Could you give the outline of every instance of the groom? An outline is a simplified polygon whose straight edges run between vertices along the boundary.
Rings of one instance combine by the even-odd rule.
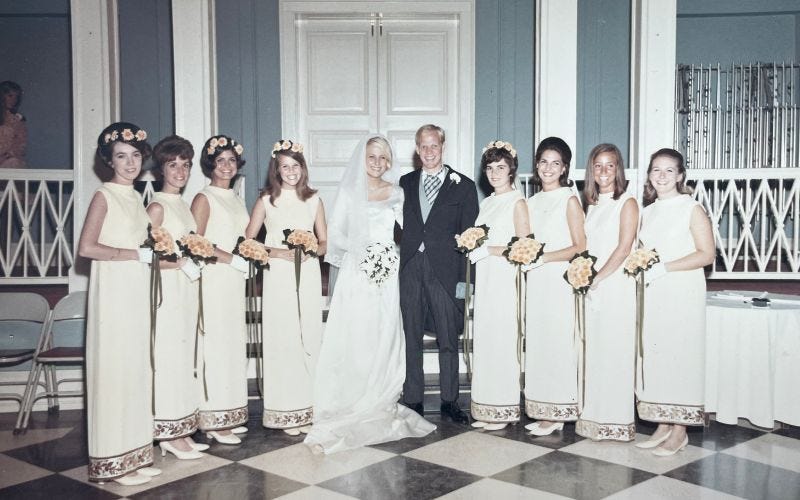
[[[406,342],[406,378],[403,389],[405,405],[423,415],[424,378],[423,367],[423,330],[426,325],[431,325],[435,331],[439,350],[439,371],[441,395],[441,415],[458,423],[467,423],[468,419],[457,403],[459,393],[458,374],[459,370],[458,347],[459,334],[463,328],[463,300],[456,299],[456,284],[464,279],[464,260],[462,255],[456,252],[454,236],[474,224],[478,211],[477,191],[473,181],[442,163],[445,139],[445,132],[435,124],[421,126],[416,133],[416,151],[423,167],[403,176],[399,181],[405,195],[403,214],[404,223],[400,245],[400,299]]]

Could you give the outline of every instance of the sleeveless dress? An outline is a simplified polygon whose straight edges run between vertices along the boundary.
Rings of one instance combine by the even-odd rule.
[[[517,268],[504,258],[490,255],[477,262],[476,267],[474,312],[473,367],[470,410],[474,419],[488,423],[517,422],[520,417],[520,364],[517,356],[518,332],[516,313],[517,298],[515,284]],[[475,225],[486,224],[489,228],[488,239],[482,244],[492,246],[505,246],[515,234],[514,221],[514,205],[525,198],[519,190],[512,190],[499,195],[493,194],[482,201]]]
[[[703,268],[686,271],[670,272],[645,287],[645,307],[643,337],[644,352],[642,365],[644,386],[637,389],[639,417],[648,421],[686,425],[703,425],[704,399],[705,355],[706,286]],[[664,200],[658,200],[644,209],[639,237],[645,249],[655,248],[663,262],[669,262],[683,257],[697,250],[690,231],[691,214],[699,204],[686,194]]]
[[[228,429],[240,426],[248,420],[247,375],[245,307],[245,275],[227,264],[216,263],[204,266],[202,281],[205,334],[203,338],[203,369],[208,391],[208,399],[201,398],[198,428],[205,431]],[[229,252],[233,250],[239,237],[243,235],[249,220],[244,201],[231,190],[207,185],[200,193],[207,198],[210,208],[210,213],[204,236],[222,250]]]
[[[584,405],[576,425],[576,434],[595,440],[632,441],[635,437],[634,407],[635,353],[635,295],[634,280],[623,273],[621,266],[599,284],[597,289],[590,291],[586,299],[585,396]],[[624,192],[617,201],[613,199],[613,193],[599,195],[598,203],[589,207],[585,224],[588,252],[597,258],[596,269],[601,269],[618,244],[621,211],[625,202],[633,196]]]
[[[155,343],[155,409],[153,438],[157,440],[169,440],[191,435],[197,431],[198,409],[202,392],[202,379],[194,377],[194,348],[198,308],[198,283],[190,281],[180,269],[162,269],[162,303],[157,313],[157,323]],[[157,192],[152,197],[151,204],[158,203],[163,209],[163,226],[176,241],[197,227],[188,205],[179,194]],[[198,366],[198,377],[202,376],[202,366]]]
[[[149,267],[137,261],[93,261],[91,263],[87,316],[86,364],[88,452],[89,456],[88,479],[96,482],[113,480],[153,463],[150,347],[149,322]],[[136,249],[147,237],[148,218],[141,196],[132,187],[113,183],[104,183],[98,190],[106,200],[108,208],[98,240],[101,244],[124,249]]]
[[[571,288],[563,277],[569,262],[549,262],[527,272],[526,330],[525,411],[530,418],[551,421],[576,421],[578,415],[577,370],[576,344],[574,334],[574,296]],[[557,251],[573,245],[567,218],[568,201],[574,196],[569,187],[561,187],[551,191],[538,193],[528,200],[528,205],[532,231],[537,240],[545,244],[545,252]]]
[[[304,443],[310,446],[320,446],[326,454],[409,437],[424,437],[436,427],[408,408],[398,404],[405,376],[405,341],[400,310],[398,276],[396,272],[380,285],[370,282],[359,266],[363,256],[346,253],[343,258],[332,299],[314,385],[314,424]],[[403,190],[396,186],[388,200],[368,203],[369,236],[373,242],[394,245],[393,231],[396,218],[402,216]]]
[[[300,294],[302,325],[302,336],[298,314],[295,268],[294,263],[283,259],[272,258],[269,269],[264,269],[262,307],[263,323],[263,392],[264,404],[262,424],[266,428],[286,429],[312,424],[313,379],[322,339],[322,301],[320,264],[318,258],[309,258],[301,264]],[[294,190],[284,189],[272,205],[267,195],[259,200],[265,207],[266,246],[276,248],[288,248],[283,242],[285,229],[297,229],[313,231],[320,200],[316,194],[305,201],[300,200]]]

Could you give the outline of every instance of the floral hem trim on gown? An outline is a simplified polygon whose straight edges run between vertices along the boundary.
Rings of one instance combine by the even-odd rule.
[[[262,425],[267,428],[281,429],[285,429],[309,425],[313,422],[313,407],[300,409],[287,411],[267,409],[263,409],[263,414]]]
[[[196,409],[194,412],[181,418],[175,419],[154,419],[154,428],[153,437],[157,440],[168,440],[180,438],[192,435],[198,430],[199,413]]]
[[[612,440],[626,442],[635,440],[635,423],[625,424],[599,423],[587,420],[579,419],[576,424],[576,433],[583,437],[597,441],[604,440]]]
[[[521,413],[519,404],[513,405],[491,405],[483,404],[472,401],[470,404],[470,411],[474,419],[484,422],[492,423],[513,422],[519,421]]]
[[[199,417],[198,428],[205,431],[222,430],[228,429],[240,426],[248,421],[248,408],[246,406],[228,410],[208,411],[199,411]]]
[[[577,403],[556,403],[536,401],[525,399],[525,412],[528,417],[533,419],[540,420],[568,422],[576,421],[578,418],[578,407]]]
[[[647,421],[660,423],[686,425],[704,425],[704,405],[689,405],[669,404],[655,403],[639,401],[637,407],[640,418]]]
[[[153,443],[149,443],[141,447],[116,456],[99,458],[95,457],[89,457],[88,474],[89,481],[98,482],[113,480],[124,476],[139,469],[153,464]]]

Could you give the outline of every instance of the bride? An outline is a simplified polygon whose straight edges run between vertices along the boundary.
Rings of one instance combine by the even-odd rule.
[[[370,136],[360,142],[342,179],[328,226],[329,240],[326,261],[340,268],[326,326],[315,378],[313,427],[304,442],[316,453],[330,453],[410,437],[422,437],[433,431],[435,426],[410,409],[397,403],[405,376],[405,350],[399,302],[398,270],[399,264],[393,237],[395,220],[402,224],[403,191],[398,187],[399,171],[391,168],[392,154],[390,145],[383,136]]]

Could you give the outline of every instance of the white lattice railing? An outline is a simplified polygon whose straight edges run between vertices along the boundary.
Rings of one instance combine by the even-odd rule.
[[[0,169],[0,248],[0,266],[2,270],[1,284],[66,283],[68,269],[73,265],[73,229],[72,224],[73,202],[73,172],[68,170]]]
[[[74,236],[75,230],[73,218],[74,195],[73,186],[73,171],[65,169],[0,169],[0,284],[14,285],[21,284],[67,284],[68,272],[74,261]],[[144,171],[136,184],[147,204],[155,190],[155,179],[150,171]],[[240,176],[233,187],[240,196],[244,196],[245,178]]]

